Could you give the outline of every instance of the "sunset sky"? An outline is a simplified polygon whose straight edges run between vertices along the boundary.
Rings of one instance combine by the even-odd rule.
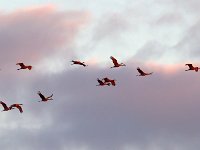
[[[24,111],[21,115],[17,109],[0,113],[0,146],[2,150],[199,150],[200,144],[200,72],[184,71],[189,68],[184,64],[192,63],[196,66],[200,66],[200,22],[199,18],[200,10],[200,0],[142,0],[138,1],[126,0],[29,0],[0,0],[0,7],[0,88],[0,100],[10,105],[14,103],[22,103]],[[116,79],[116,87],[98,87],[96,79],[105,77]],[[53,100],[45,103],[39,103],[40,97],[36,94],[39,90],[46,96],[53,94]],[[115,56],[119,62],[125,63],[126,67],[115,68],[111,69],[112,63],[109,56]],[[140,67],[147,72],[153,72],[153,75],[145,77],[138,77],[136,67]],[[15,64],[19,62],[34,66],[32,70],[16,70],[20,67]],[[88,67],[71,65],[71,60],[80,60],[87,63]],[[4,108],[0,106],[0,111]]]

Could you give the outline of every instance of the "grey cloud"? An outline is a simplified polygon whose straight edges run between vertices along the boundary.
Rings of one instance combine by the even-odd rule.
[[[177,140],[183,141],[187,140],[185,149],[190,149],[194,142],[198,148],[198,143],[195,143],[199,137],[199,127],[200,123],[199,119],[198,83],[195,81],[198,80],[198,74],[190,72],[184,74],[180,73],[170,76],[157,72],[146,78],[136,78],[136,64],[126,61],[127,67],[114,69],[93,67],[88,66],[87,68],[78,67],[73,70],[64,72],[59,74],[45,75],[39,75],[39,72],[29,79],[29,84],[25,81],[19,84],[15,80],[12,90],[16,91],[12,94],[14,101],[14,94],[18,93],[20,88],[29,94],[25,96],[20,95],[24,106],[24,114],[20,114],[16,111],[1,113],[7,117],[3,119],[8,124],[14,122],[19,125],[16,129],[12,130],[5,128],[0,135],[3,139],[13,139],[16,143],[16,147],[21,147],[18,145],[23,145],[24,149],[42,148],[43,149],[64,149],[65,146],[77,145],[77,147],[84,145],[90,149],[100,150],[105,149],[122,149],[126,145],[134,145],[139,148],[150,149],[150,143],[154,143],[162,148],[159,144],[155,137],[164,138],[166,142],[163,142],[163,147],[169,147],[173,149],[180,142],[176,142],[168,146],[168,141]],[[96,87],[96,78],[98,78],[109,76],[117,79],[117,87]],[[38,98],[37,90],[41,90],[46,95],[54,94],[54,100],[46,103],[37,103]],[[31,117],[36,124],[35,128],[27,129],[24,127],[34,125],[30,120]],[[2,93],[7,91],[7,87],[1,86]],[[0,146],[7,145],[8,141],[5,140]],[[192,142],[188,137],[196,137]],[[20,126],[25,122],[27,126]],[[165,137],[167,133],[171,136]],[[9,99],[6,102],[11,103]],[[9,145],[7,149],[12,148]],[[11,95],[7,93],[7,97]],[[37,124],[41,124],[38,128]],[[5,84],[7,79],[5,78]],[[12,134],[6,134],[12,132]]]
[[[95,41],[98,40],[98,41],[103,39],[109,37],[113,38],[114,37],[116,38],[121,35],[119,34],[122,33],[127,30],[130,29],[130,25],[128,20],[125,16],[125,14],[119,13],[121,14],[115,13],[114,13],[107,16],[102,16],[102,18],[100,19],[98,24],[96,28],[95,29],[96,33],[94,33],[94,37],[93,37]]]

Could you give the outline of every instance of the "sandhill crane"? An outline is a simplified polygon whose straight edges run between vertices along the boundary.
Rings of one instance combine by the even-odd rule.
[[[2,111],[7,111],[11,109],[4,103],[5,102],[0,101],[0,105],[1,103],[4,108],[4,110]]]
[[[15,107],[21,112],[19,113],[23,113],[23,111],[21,105],[24,105],[22,104],[12,104],[9,108],[9,109],[13,109]]]
[[[72,62],[71,66],[72,65],[76,64],[81,65],[85,67],[89,65],[84,64],[86,63],[84,62],[82,62],[75,60],[70,61]]]
[[[107,85],[110,86],[110,83],[106,83],[101,80],[98,78],[97,79],[97,80],[99,84],[100,85],[95,85],[98,86],[103,86]]]
[[[54,100],[52,98],[53,94],[47,97],[46,98],[43,94],[42,95],[40,91],[38,91],[38,94],[42,100],[37,102],[45,102],[49,100]]]
[[[22,67],[16,70],[27,69],[31,70],[32,68],[33,67],[29,65],[29,66],[24,65],[24,63],[19,63],[15,64],[21,66],[19,67]]]
[[[127,66],[123,63],[118,64],[120,63],[118,63],[117,59],[112,56],[110,56],[110,58],[112,61],[114,65],[114,66],[110,68],[113,68],[123,66]]]
[[[193,70],[197,72],[198,72],[198,71],[200,68],[199,67],[195,67],[191,64],[184,64],[186,65],[190,68],[188,70],[184,70],[186,71]]]
[[[106,77],[104,79],[103,77],[104,83],[111,83],[114,87],[116,85],[115,81],[117,80],[113,79],[113,80]]]
[[[140,74],[135,76],[143,76],[150,75],[154,72],[148,73],[144,73],[146,72],[142,71],[138,66],[137,69]]]

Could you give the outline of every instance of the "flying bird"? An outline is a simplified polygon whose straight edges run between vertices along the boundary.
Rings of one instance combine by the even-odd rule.
[[[27,69],[31,70],[32,68],[33,67],[29,65],[29,66],[24,65],[24,63],[19,63],[15,64],[21,66],[19,67],[22,67],[16,70]]]
[[[143,76],[150,75],[154,72],[148,73],[146,73],[143,71],[138,67],[137,66],[137,71],[141,74],[135,76]]]
[[[110,86],[110,83],[103,82],[103,81],[98,78],[97,79],[97,80],[99,84],[100,85],[95,85],[98,86],[103,86],[107,85]]]
[[[1,103],[4,109],[3,111],[7,111],[11,109],[5,104],[7,103],[3,103],[5,102],[0,101],[0,105]]]
[[[42,95],[40,91],[38,91],[38,94],[42,100],[37,102],[45,102],[49,100],[54,100],[52,98],[53,94],[47,97],[46,98],[43,94]]]
[[[22,104],[12,104],[9,108],[10,110],[14,108],[15,107],[21,112],[19,113],[23,113],[23,111],[21,105],[24,105]]]
[[[110,68],[113,68],[123,66],[127,66],[123,63],[118,64],[120,63],[118,63],[117,59],[112,56],[110,56],[110,58],[112,61],[114,65],[114,66]]]
[[[86,63],[84,62],[82,62],[75,60],[70,61],[73,63],[70,65],[78,64],[76,65],[81,65],[85,67],[89,65],[84,64]]]
[[[115,81],[117,80],[113,79],[113,80],[106,77],[104,79],[103,77],[104,83],[111,83],[114,87],[116,85]]]
[[[198,72],[198,71],[200,68],[199,67],[195,67],[191,64],[184,64],[186,65],[190,68],[188,70],[184,70],[186,71],[193,70],[197,72]]]

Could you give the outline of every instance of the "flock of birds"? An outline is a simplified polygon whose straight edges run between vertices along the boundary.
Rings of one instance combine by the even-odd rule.
[[[6,102],[0,101],[0,103],[3,107],[4,109],[1,111],[8,111],[17,108],[21,114],[22,113],[23,113],[22,104],[18,104],[18,103],[7,106]],[[95,86],[111,86],[109,85],[115,86],[116,84],[115,79],[110,79],[106,77],[102,79],[97,78],[97,81],[99,84]],[[45,97],[39,90],[38,93],[37,93],[41,99],[42,100],[37,102],[46,102],[50,100],[53,100],[53,94],[50,94],[52,95]],[[110,56],[110,58],[115,66],[109,67],[111,68],[115,68],[123,66],[127,66],[123,63],[118,63],[117,59],[112,56]],[[23,63],[18,63],[15,65],[19,65],[20,67],[20,68],[16,70],[26,69],[31,70],[32,68],[32,66],[30,65],[26,65]],[[154,72],[147,73],[143,71],[143,70],[138,67],[137,68],[137,72],[138,70],[139,74],[135,76],[146,76],[154,74],[152,73]],[[85,67],[89,65],[84,64],[86,63],[78,60],[71,60],[72,64],[70,65],[81,65]],[[190,68],[184,71],[188,71],[192,70],[198,72],[198,71],[200,68],[198,67],[194,67],[193,64],[184,64]]]

